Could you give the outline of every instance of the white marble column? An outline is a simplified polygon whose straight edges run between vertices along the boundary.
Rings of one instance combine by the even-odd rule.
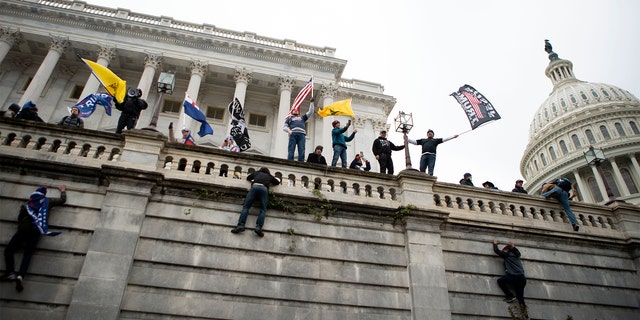
[[[609,198],[607,194],[606,189],[604,185],[603,179],[597,169],[596,166],[590,166],[591,168],[597,183],[599,191],[601,194],[603,199],[607,200]]]
[[[634,181],[640,181],[640,166],[635,156],[635,154],[631,154],[629,157],[630,161],[631,161],[632,165],[630,168],[630,174],[637,179]]]
[[[52,41],[47,54],[19,102],[21,106],[28,101],[32,101],[37,104],[38,99],[42,93],[54,70],[56,65],[65,49],[70,45],[67,37],[52,36]]]
[[[110,117],[102,110],[96,110],[92,116],[84,120],[84,127],[88,129],[98,129],[103,124],[105,125],[109,123]],[[98,55],[96,63],[101,65],[107,67],[112,59],[115,58],[116,52],[116,47],[108,45],[103,45],[97,51]],[[78,100],[79,101],[83,99],[90,94],[99,92],[101,84],[94,75],[90,73],[82,92]]]
[[[154,78],[156,71],[162,62],[162,54],[154,53],[147,53],[147,54],[144,60],[144,69],[141,77],[136,88],[140,88],[142,90],[142,94],[141,98],[146,100],[154,82]],[[155,90],[155,85],[153,87]]]
[[[612,167],[614,180],[618,187],[618,191],[619,191],[621,196],[629,196],[630,192],[623,178],[618,166],[614,159],[611,159],[613,160],[608,163],[610,163]]]
[[[279,79],[279,92],[280,96],[278,109],[274,120],[273,118],[272,135],[272,146],[270,152],[270,156],[286,159],[287,157],[288,143],[289,138],[287,133],[283,131],[285,118],[290,109],[292,90],[295,80],[293,77],[282,75]]]
[[[186,92],[195,102],[199,104],[198,97],[202,81],[208,70],[208,62],[197,60],[192,60],[190,65],[191,75]],[[183,127],[187,127],[191,129],[193,133],[199,132],[199,127],[194,127],[192,118],[188,116],[184,113],[184,108],[181,108],[179,117],[178,124],[174,124],[174,134],[176,139],[182,138],[181,132],[179,129]],[[182,95],[182,92],[176,92],[176,94]],[[185,97],[181,97],[182,100]]]
[[[326,162],[330,164],[333,153],[331,132],[333,128],[331,124],[335,117],[329,116],[325,118],[318,116],[316,116],[314,128],[315,128],[313,137],[314,137],[313,149],[317,145],[322,145],[324,148],[323,154],[328,161]],[[334,82],[329,84],[322,84],[320,90],[320,98],[322,107],[328,106],[334,103],[334,98],[338,90],[338,85]],[[320,101],[316,101],[318,109],[319,111]]]
[[[590,190],[588,186],[584,182],[584,181],[577,170],[572,171],[572,172],[575,178],[577,184],[580,191],[579,196],[579,200],[588,203],[595,203],[595,202],[589,191]]]
[[[11,48],[16,44],[22,41],[22,35],[19,30],[20,29],[15,28],[11,28],[6,26],[0,26],[0,64],[2,62]]]
[[[234,78],[236,85],[234,95],[234,97],[238,99],[242,106],[245,112],[245,119],[248,125],[248,116],[246,112],[247,109],[245,103],[246,93],[248,85],[252,78],[252,71],[246,68],[236,68]],[[231,129],[231,125],[230,121],[227,125],[227,128],[224,135],[228,135]],[[233,101],[233,99],[229,102]]]

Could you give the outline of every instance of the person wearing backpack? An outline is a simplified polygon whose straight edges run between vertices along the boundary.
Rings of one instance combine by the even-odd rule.
[[[563,208],[567,215],[572,225],[574,231],[579,231],[579,227],[575,216],[571,209],[568,201],[576,195],[569,196],[569,192],[572,188],[572,182],[567,178],[559,178],[550,183],[556,186],[550,189],[550,190],[540,194],[547,199],[551,197],[556,199],[562,204]],[[543,184],[543,189],[545,189],[544,186]]]

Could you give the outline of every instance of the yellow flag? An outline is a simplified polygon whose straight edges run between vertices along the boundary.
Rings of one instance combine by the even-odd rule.
[[[319,110],[318,113],[321,117],[332,116],[339,116],[341,115],[355,117],[351,107],[351,99],[346,99],[348,100],[343,100],[335,102],[334,103]]]
[[[114,97],[116,101],[120,103],[124,101],[124,98],[127,90],[126,87],[126,81],[122,80],[114,73],[106,67],[99,64],[83,58],[82,59],[89,67],[94,75],[100,82],[104,86],[108,93]]]

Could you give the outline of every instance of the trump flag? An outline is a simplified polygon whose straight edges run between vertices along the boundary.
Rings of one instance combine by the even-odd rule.
[[[251,144],[245,119],[245,114],[242,106],[240,102],[237,98],[233,98],[235,99],[228,105],[228,111],[231,117],[231,125],[230,134],[238,146],[240,151],[244,151],[248,150],[251,146]]]
[[[458,91],[451,94],[460,104],[465,112],[472,128],[472,130],[488,122],[500,119],[500,116],[489,101],[483,95],[470,85],[465,84],[464,86],[460,87]]]

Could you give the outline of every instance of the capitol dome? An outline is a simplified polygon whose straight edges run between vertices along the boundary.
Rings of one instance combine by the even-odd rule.
[[[640,200],[639,186],[640,182],[640,100],[628,91],[609,84],[594,83],[578,80],[573,73],[573,64],[568,60],[561,59],[552,51],[550,43],[546,42],[545,50],[549,53],[550,62],[545,71],[545,75],[550,79],[553,85],[552,91],[536,112],[529,127],[529,141],[521,162],[521,172],[528,182],[524,186],[535,194],[543,182],[549,181],[561,176],[570,178],[575,184],[580,200],[595,203],[606,202],[615,198],[638,204]],[[584,153],[591,147],[603,150],[607,160],[601,163],[599,168],[590,165],[585,161]]]

